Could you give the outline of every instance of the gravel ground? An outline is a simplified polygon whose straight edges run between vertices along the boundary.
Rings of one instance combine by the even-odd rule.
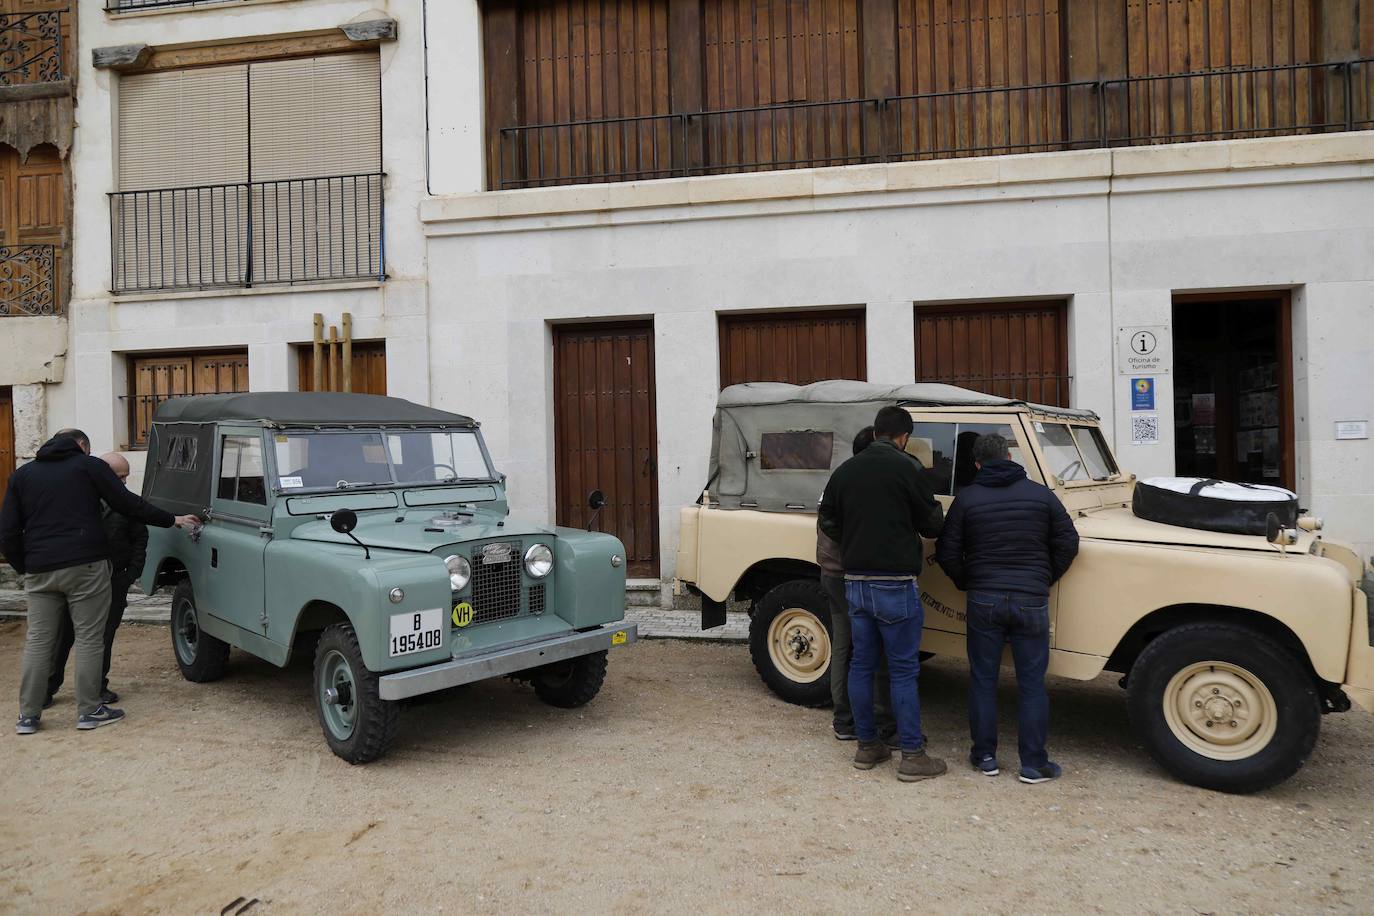
[[[933,749],[956,765],[945,778],[901,785],[890,766],[862,774],[848,764],[854,746],[831,738],[828,712],[787,706],[765,691],[743,646],[651,640],[614,653],[602,695],[579,712],[546,708],[514,681],[485,682],[406,709],[391,756],[366,767],[350,767],[327,752],[308,698],[309,668],[280,670],[236,652],[227,679],[209,686],[185,683],[174,668],[165,627],[132,625],[120,631],[113,669],[129,720],[89,734],[74,731],[74,703],[66,688],[35,737],[0,730],[0,912],[218,913],[235,899],[260,900],[251,913],[764,911],[1111,912],[1203,913],[1369,911],[1374,890],[1369,863],[1374,843],[1374,718],[1359,711],[1327,718],[1315,755],[1293,780],[1260,796],[1228,797],[1174,783],[1152,764],[1131,735],[1115,678],[1054,684],[1053,752],[1067,772],[1058,783],[1028,788],[1009,776],[989,780],[963,767],[965,674],[959,661],[934,659],[923,673],[923,698]],[[23,624],[0,622],[0,693],[15,710]]]

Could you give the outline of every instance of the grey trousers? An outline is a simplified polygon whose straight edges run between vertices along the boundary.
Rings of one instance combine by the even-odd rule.
[[[78,715],[93,713],[99,706],[104,652],[104,629],[111,598],[111,565],[107,560],[25,575],[28,616],[20,695],[20,716],[40,716],[46,694],[62,618],[69,613],[75,636],[75,681]]]
[[[833,724],[836,731],[853,734],[855,729],[848,689],[848,676],[852,651],[852,640],[848,603],[844,593],[844,579],[822,574],[821,583],[829,601],[832,625],[830,682],[833,705]],[[875,716],[879,737],[884,740],[896,734],[897,728],[890,706],[889,675],[885,654],[880,660],[875,679]]]

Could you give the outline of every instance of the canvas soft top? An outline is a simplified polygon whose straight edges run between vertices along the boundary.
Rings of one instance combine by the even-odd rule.
[[[1090,422],[1098,419],[1092,411],[1041,405],[937,383],[894,385],[835,379],[802,386],[779,383],[748,383],[731,386],[721,392],[714,421],[712,450],[708,478],[709,499],[725,508],[745,508],[780,512],[815,511],[830,472],[852,454],[852,440],[859,430],[873,422],[876,412],[885,405],[982,409],[1024,408],[1046,416]],[[770,446],[783,449],[770,455]]]
[[[399,398],[365,394],[330,392],[255,392],[251,393],[206,395],[171,398],[159,405],[154,416],[154,423],[209,423],[223,421],[258,421],[277,426],[351,425],[356,426],[452,426],[475,427],[477,423],[470,417],[421,405]]]

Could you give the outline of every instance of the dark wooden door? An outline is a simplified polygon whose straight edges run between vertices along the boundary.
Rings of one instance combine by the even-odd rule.
[[[720,387],[751,381],[773,381],[801,384],[830,379],[849,379],[866,380],[866,343],[864,315],[861,309],[835,312],[799,312],[779,314],[723,315],[719,318]]]
[[[601,489],[608,499],[594,528],[619,537],[626,547],[628,575],[632,578],[657,578],[659,571],[659,552],[654,345],[651,323],[558,327],[554,334],[555,458],[557,523],[573,527],[587,527],[591,516],[586,499],[592,490]]]
[[[352,346],[352,368],[351,391],[355,393],[387,395],[386,358],[385,341],[355,341]],[[298,391],[314,391],[313,378],[313,347],[309,345],[298,346]],[[324,390],[331,390],[329,357],[327,346],[324,351]],[[340,350],[338,370],[342,374],[342,358]]]
[[[13,412],[12,389],[8,387],[0,387],[0,503],[2,503],[10,475],[15,468],[15,441],[13,421]]]
[[[924,307],[916,309],[916,380],[926,382],[941,382],[996,395],[1058,406],[1069,406],[1070,398],[1067,352],[1066,303],[1059,301],[1030,302]]]

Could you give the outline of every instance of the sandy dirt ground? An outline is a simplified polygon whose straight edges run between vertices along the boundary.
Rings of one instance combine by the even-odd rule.
[[[1123,694],[1112,677],[1085,684],[1057,680],[1053,688],[1053,754],[1067,769],[1061,782],[1031,788],[1006,773],[990,780],[963,767],[965,674],[957,661],[933,659],[923,673],[923,701],[933,748],[955,764],[947,777],[901,785],[890,766],[864,774],[848,764],[854,745],[832,739],[828,711],[796,708],[774,699],[756,678],[744,646],[650,640],[614,654],[603,693],[579,712],[551,709],[514,681],[486,682],[405,710],[393,753],[378,763],[354,768],[331,756],[319,734],[305,666],[282,671],[236,652],[227,679],[209,686],[184,683],[174,666],[165,627],[126,625],[117,642],[113,678],[130,718],[90,734],[74,731],[74,702],[66,687],[34,737],[0,729],[0,911],[26,913],[216,913],[236,899],[261,901],[248,912],[774,912],[1187,913],[1369,911],[1374,904],[1374,718],[1359,711],[1326,719],[1315,755],[1293,780],[1260,796],[1229,797],[1174,783],[1150,762],[1127,727]],[[16,711],[23,624],[0,623],[0,696]],[[1005,689],[1003,729],[1011,730],[1011,690]]]

